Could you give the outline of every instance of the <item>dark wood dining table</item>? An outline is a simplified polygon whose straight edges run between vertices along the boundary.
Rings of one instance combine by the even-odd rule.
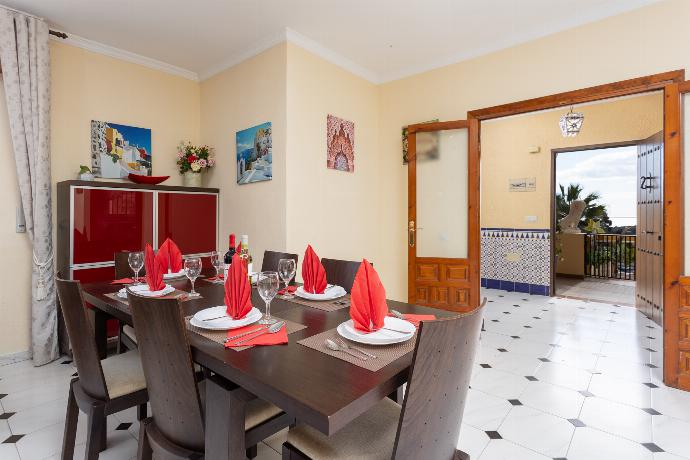
[[[308,326],[291,334],[287,345],[255,347],[241,351],[226,349],[221,345],[193,332],[188,333],[194,361],[214,374],[206,383],[206,446],[207,458],[244,458],[244,403],[252,394],[274,404],[293,417],[328,435],[335,433],[387,396],[395,397],[401,394],[400,388],[407,380],[413,353],[407,354],[375,372],[296,343],[302,339],[332,329],[349,318],[349,308],[327,312],[276,297],[271,304],[272,315]],[[96,341],[102,357],[106,355],[107,337],[106,320],[114,318],[132,326],[132,317],[126,305],[107,296],[119,290],[122,286],[104,282],[83,284],[85,301],[93,306]],[[202,309],[225,304],[223,284],[217,284],[198,279],[195,286],[202,297],[180,303],[185,315],[191,315]],[[403,313],[434,314],[438,317],[450,316],[454,313],[388,300],[388,306]],[[169,282],[178,289],[189,292],[191,285],[187,279]],[[263,311],[264,303],[254,288],[252,304]]]

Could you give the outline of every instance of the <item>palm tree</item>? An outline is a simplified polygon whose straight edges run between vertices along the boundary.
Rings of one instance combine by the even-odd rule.
[[[562,184],[559,184],[560,191],[556,196],[556,214],[557,222],[566,216],[570,211],[570,204],[576,200],[583,200],[586,204],[585,210],[578,225],[581,230],[587,231],[589,222],[596,222],[601,229],[608,232],[612,223],[608,216],[606,206],[597,202],[602,198],[598,193],[594,192],[590,193],[583,198],[583,189],[581,185],[570,183],[566,189]]]

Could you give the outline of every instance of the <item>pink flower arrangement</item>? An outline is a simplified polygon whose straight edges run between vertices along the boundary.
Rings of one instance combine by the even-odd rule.
[[[194,146],[188,141],[182,141],[178,146],[177,159],[178,157],[176,164],[178,165],[180,174],[190,171],[198,173],[204,169],[213,167],[215,164],[215,160],[212,154],[214,153],[214,149],[206,145],[200,146]]]

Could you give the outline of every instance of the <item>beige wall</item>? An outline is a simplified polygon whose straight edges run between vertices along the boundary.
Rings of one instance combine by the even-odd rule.
[[[284,42],[201,83],[201,141],[216,148],[217,166],[211,173],[208,185],[221,189],[220,248],[227,251],[227,237],[230,233],[250,235],[250,248],[254,257],[255,269],[260,269],[264,249],[284,250],[286,246],[286,145],[287,132],[286,111],[286,68],[287,48]],[[272,137],[273,179],[269,181],[238,185],[236,179],[236,151],[235,136],[236,132],[265,122],[272,122]]]
[[[150,128],[152,133],[153,175],[173,175],[165,184],[178,184],[182,181],[175,168],[175,145],[184,138],[197,143],[199,136],[199,83],[141,66],[51,41],[51,63],[52,85],[51,125],[52,183],[75,178],[80,164],[90,165],[90,121],[94,119]],[[31,250],[26,235],[14,233],[15,209],[19,199],[6,110],[0,111],[0,154],[6,167],[0,173],[0,190],[5,198],[0,205],[0,215],[5,224],[0,233],[0,249],[7,259],[0,269],[0,291],[18,294],[0,296],[0,317],[5,318],[0,323],[0,355],[29,349],[30,293],[30,270]],[[0,88],[0,97],[4,98],[4,90]]]
[[[592,145],[645,139],[663,129],[663,94],[659,92],[653,94],[588,105],[579,106],[575,109],[585,115],[582,132],[574,138],[564,138],[561,134],[558,123],[560,118],[568,108],[493,120],[482,123],[482,142],[481,227],[550,229],[552,149]],[[536,192],[508,192],[509,178],[536,177]],[[540,153],[530,155],[529,150],[533,146],[541,147]],[[526,222],[525,216],[537,216],[536,222]]]
[[[288,44],[287,80],[288,141],[287,158],[287,250],[300,254],[300,263],[307,244],[311,244],[320,257],[360,260],[366,257],[381,271],[378,232],[380,225],[380,208],[386,205],[380,201],[380,157],[378,145],[379,132],[378,128],[379,118],[378,88],[373,84],[342,69],[292,44]],[[326,168],[326,121],[328,113],[355,123],[354,145],[355,151],[354,174]]]
[[[574,276],[578,276],[584,278],[584,234],[567,234],[559,233],[556,237],[556,248],[561,250],[556,264],[556,273],[563,274]]]

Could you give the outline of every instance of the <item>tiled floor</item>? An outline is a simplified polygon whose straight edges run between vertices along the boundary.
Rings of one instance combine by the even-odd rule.
[[[556,287],[556,295],[564,297],[569,297],[587,299],[594,301],[614,303],[630,306],[634,306],[636,301],[635,294],[635,281],[631,280],[602,279],[592,278],[578,279],[561,277],[557,277],[555,281]]]
[[[687,438],[690,431],[690,393],[665,387],[661,381],[661,330],[633,309],[606,304],[485,290],[484,294],[490,299],[485,312],[486,324],[476,361],[459,442],[461,448],[471,454],[472,460],[538,460],[553,459],[584,460],[678,460],[690,457]],[[10,362],[0,367],[0,459],[36,459],[59,458],[68,381],[75,369],[64,359],[43,367],[34,369],[29,361]],[[101,459],[129,459],[135,457],[138,432],[135,410],[109,417],[108,449],[101,454]],[[259,447],[259,459],[278,459],[284,432],[269,439]],[[80,417],[76,458],[83,458],[84,417]]]

